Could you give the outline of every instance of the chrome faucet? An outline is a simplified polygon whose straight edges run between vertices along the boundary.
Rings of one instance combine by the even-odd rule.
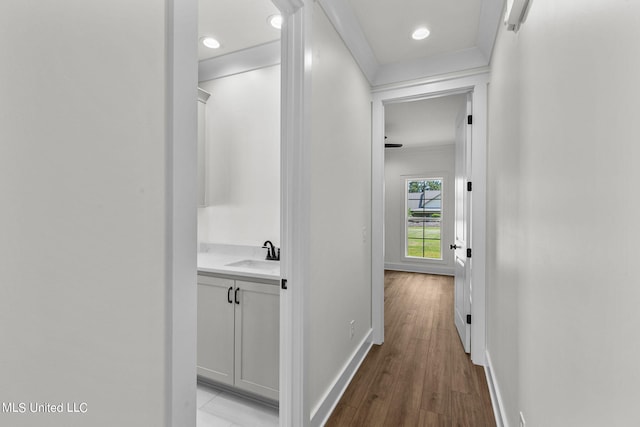
[[[280,260],[280,249],[275,247],[271,241],[265,241],[262,247],[267,249],[267,254],[265,259],[268,260]]]

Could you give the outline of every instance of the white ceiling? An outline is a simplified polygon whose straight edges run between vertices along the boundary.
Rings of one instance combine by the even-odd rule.
[[[352,53],[371,85],[375,87],[488,66],[505,0],[317,0]],[[280,31],[269,26],[266,18],[279,12],[270,0],[199,0],[199,37],[214,36],[223,46],[217,50],[208,49],[199,44],[199,60],[216,57],[229,58],[223,55],[252,47],[267,44],[280,38]],[[412,40],[410,34],[418,25],[425,25],[432,31],[429,37],[421,41]],[[217,67],[209,62],[208,67]]]
[[[367,40],[379,64],[386,64],[431,56],[445,52],[451,52],[474,47],[477,39],[482,0],[348,0],[352,7]],[[426,26],[431,32],[430,37],[417,42],[411,38],[411,34],[418,26]]]
[[[270,26],[267,20],[270,15],[279,14],[278,10],[270,0],[199,0],[199,13],[198,26],[199,40],[206,36],[215,37],[221,44],[220,49],[211,49],[204,47],[200,41],[198,47],[199,60],[211,58],[276,40],[280,38],[280,31]]]
[[[462,94],[422,100],[390,104],[385,106],[385,134],[387,138],[385,142],[403,144],[403,148],[425,147],[438,145],[453,144],[455,140],[455,123],[458,115],[466,105],[466,95]]]
[[[487,65],[493,41],[502,10],[503,0],[318,0],[373,85],[434,75]],[[273,28],[267,22],[268,17],[279,12],[270,0],[199,0],[199,37],[212,36],[222,44],[220,49],[208,49],[199,44],[199,60],[205,60],[271,42],[280,38],[280,31]],[[431,99],[393,104],[385,106],[386,142],[402,144],[406,147],[421,147],[454,143],[455,135],[455,120],[464,105],[465,94]],[[411,40],[411,32],[419,25],[426,25],[432,32],[427,39],[420,41]]]

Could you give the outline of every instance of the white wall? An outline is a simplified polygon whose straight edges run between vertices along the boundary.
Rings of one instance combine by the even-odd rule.
[[[308,373],[309,401],[313,417],[315,409],[371,328],[371,134],[370,88],[362,73],[318,4],[314,2],[311,134],[311,167],[310,268],[308,294]],[[355,319],[355,336],[350,340],[349,323]]]
[[[640,202],[635,195],[640,176],[637,128],[640,64],[640,3],[621,0],[535,0],[519,34],[500,32],[493,57],[489,108],[488,253],[487,288],[488,338],[487,345],[510,426],[518,426],[518,412],[522,410],[528,426],[625,426],[637,424],[640,345],[637,322],[640,293],[632,249],[640,235]]]
[[[172,282],[183,270],[173,270],[173,216],[189,211],[195,219],[195,192],[181,211],[172,209],[173,178],[166,171],[176,152],[167,124],[167,110],[182,95],[168,93],[166,26],[172,19],[165,1],[156,0],[100,2],[28,2],[9,0],[0,3],[0,61],[3,65],[0,78],[0,236],[0,336],[3,344],[0,353],[0,402],[86,403],[86,414],[0,413],[0,425],[23,426],[164,426],[171,420],[172,344]],[[193,394],[177,400],[187,412],[195,408],[195,386],[191,385]],[[195,49],[192,70],[194,88],[188,108],[195,118]],[[195,154],[195,119],[192,131],[173,128],[173,135],[193,135],[193,150]],[[186,220],[184,232],[195,247],[195,222],[192,230]],[[190,151],[190,137],[178,144]],[[192,275],[195,283],[195,248]],[[194,415],[177,421],[182,425]],[[181,324],[189,326],[189,314]]]
[[[385,268],[399,270],[427,272],[437,274],[453,274],[454,265],[453,254],[448,245],[453,241],[454,213],[455,203],[454,196],[455,160],[455,146],[451,144],[436,147],[385,149]],[[404,240],[405,226],[405,180],[412,177],[444,177],[443,189],[442,254],[443,260],[413,260],[405,259],[405,244]]]
[[[257,246],[268,240],[279,246],[280,237],[280,65],[259,69],[205,82],[200,82],[199,86],[211,94],[206,105],[207,180],[207,191],[208,207],[198,209],[198,240],[204,242]]]

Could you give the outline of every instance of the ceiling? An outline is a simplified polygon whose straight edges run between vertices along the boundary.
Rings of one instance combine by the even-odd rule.
[[[488,65],[493,43],[504,5],[504,0],[317,0],[320,4],[358,63],[373,87],[481,67]],[[199,37],[212,36],[221,43],[220,49],[209,49],[199,43],[199,60],[215,58],[201,63],[228,71],[220,61],[239,61],[239,55],[224,55],[256,46],[266,48],[268,43],[280,39],[280,32],[267,23],[268,16],[280,13],[270,0],[199,0]],[[406,147],[421,147],[452,143],[455,138],[455,118],[464,104],[465,94],[445,97],[386,105],[385,110],[387,143],[402,143]],[[424,40],[416,41],[411,38],[412,31],[419,26],[426,26],[432,34]],[[239,52],[244,57],[260,54],[251,51]]]
[[[455,140],[455,128],[456,118],[466,104],[466,94],[460,94],[422,100],[390,104],[385,106],[385,134],[387,138],[385,142],[403,144],[403,148],[413,148],[452,144]]]
[[[198,48],[198,56],[200,61],[273,41],[280,39],[280,31],[270,26],[267,20],[269,16],[280,13],[270,0],[199,0],[198,32],[200,41],[203,37],[210,36],[220,41],[221,47],[217,49],[211,49],[204,46],[199,41]]]
[[[379,0],[348,0],[355,14],[365,36],[379,64],[385,64],[421,58],[474,47],[477,39],[482,0],[403,0],[399,1]],[[418,26],[426,26],[432,34],[424,40],[418,41],[411,39],[411,34]]]
[[[376,86],[487,66],[489,61],[505,0],[317,0],[351,51],[372,86]],[[203,60],[271,42],[280,38],[280,32],[267,24],[267,17],[279,12],[270,0],[199,0],[199,37],[212,36],[222,44],[220,49],[209,49],[199,44],[199,60]],[[411,38],[411,32],[419,25],[425,25],[432,33],[425,40],[416,41]]]

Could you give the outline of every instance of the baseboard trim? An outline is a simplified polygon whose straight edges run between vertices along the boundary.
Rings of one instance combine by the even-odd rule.
[[[372,330],[371,328],[356,350],[349,361],[321,401],[312,412],[311,417],[311,427],[317,427],[325,425],[353,377],[364,360],[372,346]]]
[[[412,272],[430,274],[441,275],[454,276],[454,269],[449,267],[445,267],[429,265],[418,265],[399,263],[385,263],[384,266],[385,270],[401,271],[408,272]]]
[[[277,409],[279,408],[279,401],[257,395],[257,394],[242,390],[235,387],[223,384],[201,376],[197,376],[197,384],[203,385],[207,387],[231,394],[242,398],[251,400],[271,407]]]
[[[494,375],[494,371],[489,351],[485,351],[486,359],[485,372],[489,389],[493,409],[497,427],[509,427],[508,420],[504,411],[504,407],[498,383]]]

